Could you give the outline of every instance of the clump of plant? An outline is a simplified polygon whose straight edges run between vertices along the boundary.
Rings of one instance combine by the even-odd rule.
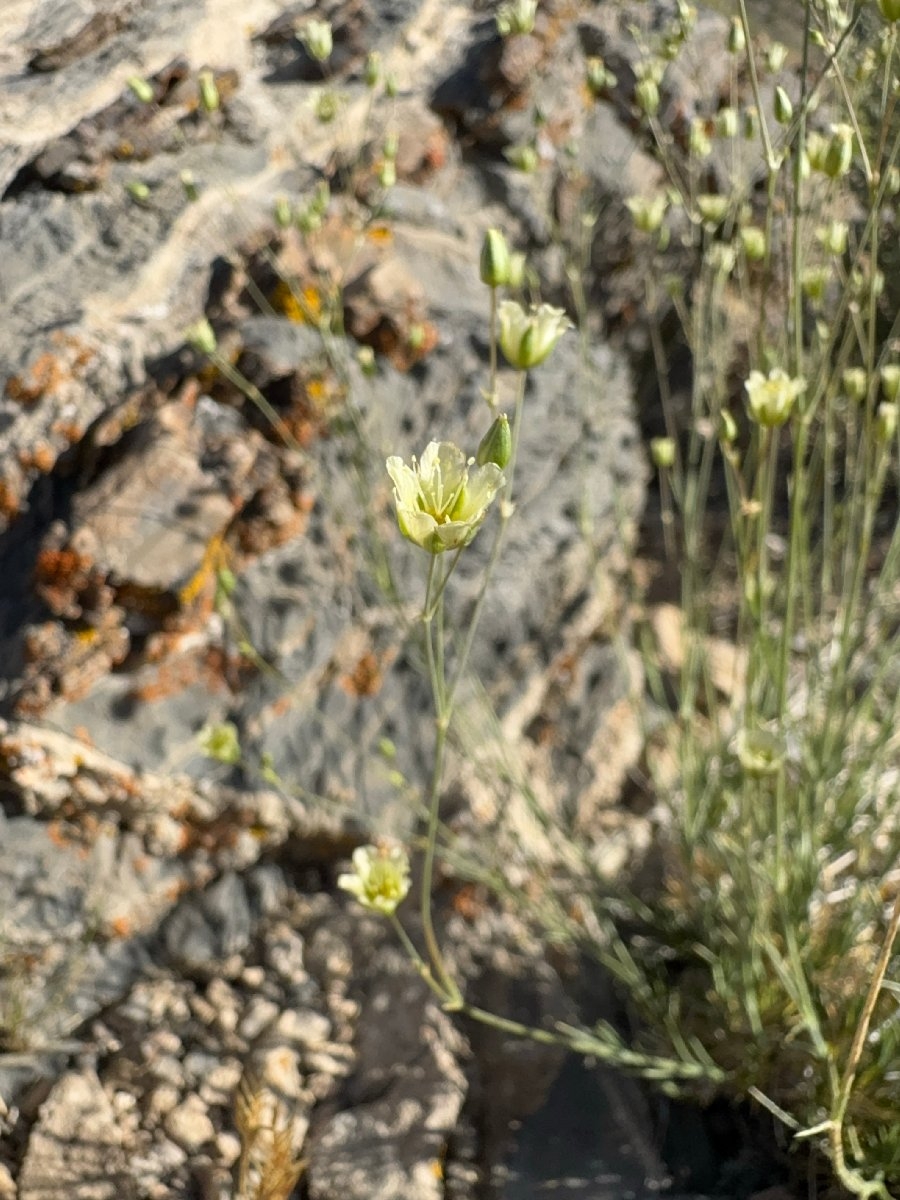
[[[687,420],[670,396],[666,345],[657,326],[651,330],[668,433],[652,446],[667,511],[668,546],[681,578],[681,653],[673,703],[651,640],[646,641],[648,676],[658,715],[648,754],[667,808],[661,889],[639,899],[592,892],[587,874],[577,883],[582,905],[530,906],[552,933],[593,953],[614,970],[642,1021],[633,1046],[608,1028],[532,1030],[469,1005],[440,945],[431,909],[444,752],[482,601],[450,662],[445,621],[446,586],[469,542],[498,509],[486,585],[514,510],[514,469],[522,418],[520,386],[509,426],[496,417],[475,456],[436,440],[411,464],[389,459],[400,531],[424,551],[427,573],[421,623],[436,715],[436,747],[424,852],[420,948],[397,914],[408,887],[409,861],[397,847],[365,848],[341,883],[364,904],[389,916],[425,979],[446,1006],[542,1040],[560,1041],[676,1086],[699,1082],[759,1101],[801,1141],[821,1146],[842,1186],[860,1196],[888,1196],[900,1185],[899,971],[894,946],[900,922],[900,819],[897,808],[900,545],[896,519],[900,382],[896,317],[886,304],[883,249],[895,237],[900,125],[896,119],[899,9],[892,1],[805,0],[800,70],[788,74],[782,46],[758,50],[741,0],[722,52],[732,55],[732,95],[687,130],[668,128],[663,96],[667,65],[689,38],[693,11],[681,1],[671,31],[645,47],[633,107],[670,178],[665,196],[636,198],[628,205],[644,246],[649,320],[671,303],[693,357]],[[494,331],[506,359],[523,373],[539,364],[566,329],[562,313],[505,302],[492,306]],[[504,286],[502,241],[493,233],[486,244],[481,276],[492,289]],[[711,631],[725,628],[733,644],[731,679],[724,684],[712,661]],[[696,269],[688,280],[668,281],[667,254],[688,244]],[[727,496],[727,522],[715,509],[713,482],[721,479]],[[743,317],[737,332],[724,316],[739,303]],[[713,152],[726,171],[708,170]]]

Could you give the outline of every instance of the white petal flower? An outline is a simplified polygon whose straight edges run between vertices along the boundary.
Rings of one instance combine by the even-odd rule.
[[[337,886],[353,895],[361,905],[371,910],[391,916],[408,893],[410,885],[410,868],[408,856],[404,848],[398,845],[377,847],[369,845],[356,848],[352,856],[353,872],[339,875]]]
[[[493,462],[479,466],[472,460],[467,461],[462,451],[452,443],[431,441],[418,462],[414,457],[410,466],[397,456],[391,456],[385,464],[394,485],[394,497],[399,528],[405,537],[430,553],[436,554],[468,545],[486,516],[487,510],[504,481],[503,473]]]
[[[499,338],[501,349],[512,366],[525,370],[538,365],[547,358],[571,323],[563,310],[544,304],[527,312],[516,301],[506,300],[500,304],[498,312],[500,329]]]
[[[779,427],[788,419],[797,399],[805,391],[806,384],[803,378],[791,379],[780,367],[769,371],[768,377],[759,371],[752,371],[745,384],[751,416],[759,424],[768,428]]]

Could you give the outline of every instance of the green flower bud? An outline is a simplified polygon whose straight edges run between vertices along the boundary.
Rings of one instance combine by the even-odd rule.
[[[358,349],[356,355],[357,361],[362,372],[367,377],[371,377],[375,375],[376,371],[376,361],[374,349],[368,345],[361,345]]]
[[[145,182],[138,180],[133,180],[125,183],[125,189],[129,196],[135,201],[140,204],[146,203],[150,197],[150,188]]]
[[[719,435],[722,441],[728,445],[732,444],[736,441],[738,434],[738,430],[736,422],[732,414],[727,408],[722,408],[720,415],[720,422]]]
[[[198,75],[198,83],[201,105],[204,111],[209,114],[220,109],[220,96],[214,74],[211,70],[201,70]]]
[[[827,287],[831,277],[831,270],[825,266],[809,268],[803,271],[801,278],[801,285],[804,295],[812,302],[817,303],[822,301],[825,295]]]
[[[289,228],[293,222],[293,213],[291,204],[287,197],[281,196],[276,198],[274,208],[274,216],[276,225],[282,229]]]
[[[743,25],[739,17],[733,17],[730,25],[726,44],[728,52],[732,54],[742,54],[746,48],[746,42]]]
[[[885,191],[887,196],[894,196],[900,193],[900,167],[892,166],[888,170],[885,176]]]
[[[386,134],[384,141],[382,152],[385,159],[392,160],[396,159],[399,146],[399,137],[396,131],[391,131]]]
[[[881,14],[887,22],[894,23],[900,20],[900,0],[878,0],[878,4]]]
[[[476,453],[476,462],[480,467],[492,462],[502,470],[509,462],[512,450],[512,439],[508,416],[504,413],[495,418],[489,429],[481,441]]]
[[[527,263],[526,255],[522,252],[512,252],[510,256],[507,286],[512,290],[518,290],[522,288],[525,282]]]
[[[393,187],[397,182],[396,165],[392,159],[386,159],[382,164],[379,172],[378,179],[380,186],[386,189]]]
[[[191,347],[200,352],[209,355],[213,354],[217,348],[217,341],[216,336],[208,320],[202,319],[186,329],[184,333],[185,340]]]
[[[661,192],[650,198],[635,196],[630,197],[625,201],[626,205],[631,213],[635,228],[641,233],[650,234],[657,232],[661,227],[668,205],[667,195]]]
[[[586,58],[585,69],[585,78],[587,86],[594,97],[600,96],[615,86],[617,82],[617,78],[606,66],[602,58],[598,56],[594,56]]]
[[[533,33],[537,9],[537,0],[509,0],[501,5],[496,14],[495,20],[497,29],[501,37]]]
[[[777,41],[771,44],[766,53],[766,62],[769,70],[773,73],[778,73],[784,66],[788,56],[787,47]]]
[[[738,115],[736,109],[730,106],[722,109],[716,114],[715,125],[717,137],[725,138],[732,138],[736,136],[738,131]]]
[[[817,131],[809,131],[806,137],[805,151],[810,167],[817,172],[825,173],[825,164],[829,148],[829,140]]]
[[[241,751],[237,727],[232,722],[223,722],[219,724],[204,726],[197,736],[199,747],[206,756],[226,765],[235,765],[241,761]]]
[[[654,79],[649,76],[638,81],[635,88],[635,101],[640,111],[648,117],[652,117],[658,112],[660,105],[660,97],[658,85]]]
[[[511,165],[524,173],[531,173],[535,171],[539,164],[538,154],[534,146],[530,144],[523,144],[504,148],[504,156]]]
[[[318,121],[322,124],[330,124],[338,114],[340,106],[340,98],[334,91],[326,90],[318,95],[315,105],[315,114]]]
[[[483,283],[493,288],[509,285],[511,260],[509,248],[503,233],[496,228],[487,229],[483,240],[480,258],[480,278]]]
[[[743,132],[745,139],[750,140],[756,138],[759,132],[759,116],[758,111],[755,106],[749,106],[744,112],[744,123]]]
[[[866,371],[860,367],[846,369],[842,374],[842,389],[849,399],[859,404],[865,400],[868,392],[868,379]]]
[[[378,51],[373,51],[368,54],[365,65],[364,74],[364,81],[367,87],[371,89],[376,87],[381,77],[381,57]]]
[[[783,87],[779,85],[775,87],[774,104],[774,114],[777,122],[782,125],[788,125],[791,121],[793,117],[793,105],[787,93]]]
[[[199,196],[199,190],[192,172],[186,168],[180,172],[179,177],[185,197],[190,202],[194,202],[198,200]]]
[[[701,118],[695,118],[691,123],[689,134],[689,148],[691,155],[698,159],[704,159],[709,156],[712,150],[712,144],[707,129],[707,122]]]
[[[822,169],[829,178],[835,179],[847,174],[852,161],[854,132],[850,124],[840,123],[832,126],[831,135],[827,143]]]
[[[898,405],[895,401],[890,403],[886,402],[879,404],[876,416],[876,438],[883,443],[891,442],[895,437],[898,425]]]
[[[717,276],[729,276],[736,265],[736,252],[733,246],[724,242],[714,242],[709,248],[706,255],[706,261],[710,268]]]
[[[676,445],[674,439],[668,437],[652,438],[650,444],[651,459],[658,470],[669,470],[674,466],[676,459]]]
[[[331,23],[324,20],[310,19],[305,25],[299,35],[301,41],[312,58],[319,62],[325,62],[331,55],[333,48],[333,36]]]
[[[696,197],[697,207],[701,218],[705,224],[714,228],[720,226],[729,212],[729,197],[712,194],[701,194]]]
[[[155,93],[152,86],[148,81],[141,77],[136,75],[131,75],[127,81],[127,85],[134,95],[141,103],[148,104],[152,103],[155,97]]]
[[[744,253],[748,261],[760,261],[765,258],[767,246],[765,233],[763,229],[755,226],[745,226],[740,229],[739,234]]]
[[[900,396],[900,365],[894,364],[887,364],[881,369],[880,374],[881,389],[886,400],[896,402]]]
[[[846,221],[833,220],[827,225],[816,229],[816,238],[827,252],[836,256],[842,255],[847,251],[849,232],[849,227]]]
[[[385,94],[388,99],[396,99],[399,89],[395,74],[391,73],[384,76],[384,83]]]

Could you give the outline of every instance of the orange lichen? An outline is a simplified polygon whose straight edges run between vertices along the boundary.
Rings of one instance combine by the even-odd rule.
[[[382,685],[383,677],[381,666],[375,654],[371,651],[366,651],[355,665],[352,671],[340,677],[340,684],[348,694],[360,697],[370,697],[378,693]]]
[[[7,398],[25,405],[34,404],[44,396],[56,392],[66,377],[66,373],[55,355],[49,352],[44,352],[35,361],[25,375],[13,375],[6,381],[5,392]]]

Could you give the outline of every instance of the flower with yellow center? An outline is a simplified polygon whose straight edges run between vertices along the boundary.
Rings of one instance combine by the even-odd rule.
[[[339,875],[337,886],[353,895],[363,907],[390,917],[408,893],[410,885],[410,863],[405,849],[399,845],[379,847],[369,845],[356,848],[352,856],[353,872]]]
[[[394,486],[394,497],[399,528],[404,536],[431,554],[462,548],[470,543],[485,518],[488,508],[505,480],[500,468],[492,461],[477,466],[474,459],[467,459],[458,447],[448,442],[430,442],[418,462],[414,456],[411,467],[398,456],[388,457],[386,467]]]
[[[745,384],[751,417],[763,427],[770,428],[781,426],[787,421],[797,399],[805,391],[806,383],[802,378],[792,379],[780,367],[769,371],[768,377],[759,371],[752,371]]]

